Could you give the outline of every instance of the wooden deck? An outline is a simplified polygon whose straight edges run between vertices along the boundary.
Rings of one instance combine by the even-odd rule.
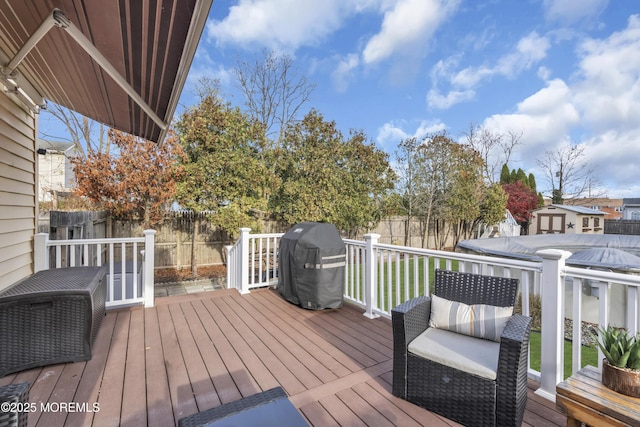
[[[390,323],[387,319],[368,320],[361,310],[347,305],[339,310],[307,311],[284,301],[277,292],[264,289],[242,296],[235,289],[156,299],[156,308],[136,308],[108,312],[99,332],[91,361],[49,366],[0,377],[0,385],[25,381],[31,382],[30,399],[36,411],[29,414],[29,426],[172,426],[185,416],[280,385],[287,391],[294,406],[315,426],[362,426],[411,425],[450,426],[456,424],[391,395],[392,367],[392,337]],[[554,404],[533,394],[536,383],[530,382],[525,424],[533,426],[565,425],[566,418],[555,410]]]

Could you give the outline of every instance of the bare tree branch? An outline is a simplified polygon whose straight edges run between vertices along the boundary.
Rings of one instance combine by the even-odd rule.
[[[101,153],[108,153],[110,149],[110,141],[105,136],[106,129],[104,125],[83,116],[73,111],[54,103],[49,102],[47,108],[46,113],[51,115],[65,126],[69,134],[69,141],[73,143],[75,152],[85,160],[90,153],[96,152]],[[60,139],[60,135],[51,135],[43,132],[44,138],[53,138]]]
[[[590,197],[592,196],[591,192],[597,188],[598,184],[594,176],[594,169],[583,161],[585,148],[582,144],[574,145],[566,143],[554,151],[546,150],[542,158],[537,160],[537,163],[543,171],[545,177],[550,187],[550,191],[553,202],[561,204],[564,200],[584,197],[588,192]]]
[[[490,131],[490,130],[481,126],[477,126],[471,123],[468,131],[464,133],[467,145],[479,153],[485,164],[483,172],[487,181],[492,184],[499,182],[499,172],[503,164],[507,164],[515,147],[520,144],[520,140],[522,133],[516,133],[510,130],[506,135]]]
[[[253,62],[245,61],[238,61],[233,71],[238,88],[242,91],[248,111],[251,117],[259,121],[264,126],[267,136],[277,135],[276,144],[280,146],[286,128],[297,120],[302,107],[309,101],[315,85],[308,82],[306,76],[298,74],[291,57],[286,55],[279,56],[274,52],[263,51],[263,56]]]

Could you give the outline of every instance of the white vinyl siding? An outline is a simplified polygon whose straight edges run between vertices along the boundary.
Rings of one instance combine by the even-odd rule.
[[[26,109],[20,102],[16,102],[4,93],[0,93],[0,290],[25,277],[33,272],[33,237],[36,231],[36,191],[35,116]]]

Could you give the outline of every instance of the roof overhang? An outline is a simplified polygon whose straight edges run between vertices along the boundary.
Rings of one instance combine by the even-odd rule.
[[[49,100],[109,126],[154,141],[162,141],[172,119],[213,0],[131,0],[109,1],[83,0],[5,0],[0,12],[0,83],[35,111]]]

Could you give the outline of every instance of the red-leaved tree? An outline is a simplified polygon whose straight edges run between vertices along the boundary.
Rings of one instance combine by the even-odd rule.
[[[527,226],[531,217],[531,211],[537,208],[538,200],[537,194],[533,190],[526,186],[520,181],[514,183],[502,184],[502,188],[508,196],[507,208],[519,224],[525,227]]]
[[[107,210],[116,218],[125,219],[141,219],[145,228],[160,222],[168,206],[173,200],[176,188],[176,180],[180,178],[183,172],[183,168],[178,161],[183,155],[182,149],[174,133],[170,132],[163,143],[159,144],[112,129],[108,133],[109,140],[118,148],[110,153],[90,152],[86,159],[76,158],[71,160],[77,183],[77,193],[88,198],[100,208]]]

